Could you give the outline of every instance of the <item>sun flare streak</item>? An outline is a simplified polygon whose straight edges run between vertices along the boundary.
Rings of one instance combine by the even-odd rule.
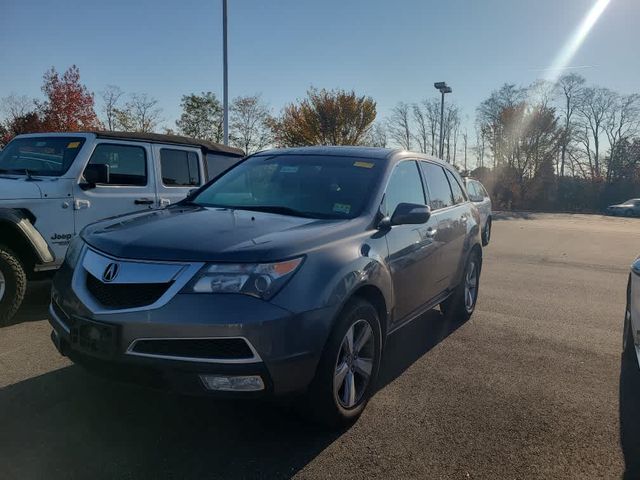
[[[571,37],[554,60],[550,67],[546,76],[546,79],[553,82],[557,81],[569,64],[583,43],[593,27],[609,5],[612,0],[598,0],[589,11]]]

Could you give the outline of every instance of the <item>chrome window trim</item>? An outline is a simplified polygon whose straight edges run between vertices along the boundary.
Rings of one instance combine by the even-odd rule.
[[[204,262],[185,262],[155,261],[121,258],[106,254],[87,245],[78,261],[72,277],[72,289],[83,304],[94,314],[107,314],[136,312],[154,310],[162,307],[168,303],[193,277],[204,265]],[[139,307],[115,309],[106,308],[99,304],[88,291],[86,287],[87,269],[84,263],[89,252],[110,262],[117,262],[121,264],[128,264],[134,268],[142,268],[146,265],[162,265],[181,268],[170,278],[174,282],[157,301],[151,304]],[[141,281],[138,283],[167,283],[165,282],[145,282]],[[113,282],[115,284],[126,285],[126,283]]]
[[[250,341],[246,337],[238,336],[231,336],[227,337],[162,337],[140,338],[134,339],[129,345],[125,353],[129,355],[149,358],[206,363],[229,364],[242,364],[261,363],[262,359]],[[134,352],[133,349],[138,341],[197,340],[228,340],[231,339],[241,339],[247,344],[252,353],[252,357],[239,359],[205,358],[153,354]]]

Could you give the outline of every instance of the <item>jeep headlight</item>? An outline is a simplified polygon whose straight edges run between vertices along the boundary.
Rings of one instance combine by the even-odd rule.
[[[234,264],[214,263],[205,265],[187,285],[183,291],[187,293],[239,293],[253,296],[267,300],[275,295],[287,282],[291,278],[301,265],[303,257],[275,263],[253,264]]]
[[[83,249],[84,243],[80,235],[76,235],[70,242],[67,250],[64,262],[70,267],[74,268],[78,261],[81,255]]]

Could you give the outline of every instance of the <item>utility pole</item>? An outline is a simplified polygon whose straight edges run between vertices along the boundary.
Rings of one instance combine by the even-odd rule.
[[[433,86],[441,92],[441,105],[440,128],[439,155],[439,159],[443,159],[444,141],[444,101],[446,93],[451,93],[452,89],[444,82],[436,82]]]
[[[228,75],[227,30],[227,0],[222,0],[223,14],[223,139],[224,146],[229,144],[229,115],[228,92]]]

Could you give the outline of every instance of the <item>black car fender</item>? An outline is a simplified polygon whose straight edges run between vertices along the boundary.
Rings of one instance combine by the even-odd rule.
[[[34,257],[36,263],[48,263],[53,262],[55,258],[46,241],[34,226],[29,217],[28,213],[17,209],[6,209],[0,209],[0,243],[8,243],[8,246],[23,252],[27,252]],[[14,245],[16,241],[20,243],[18,246]],[[10,237],[13,241],[8,241]]]

